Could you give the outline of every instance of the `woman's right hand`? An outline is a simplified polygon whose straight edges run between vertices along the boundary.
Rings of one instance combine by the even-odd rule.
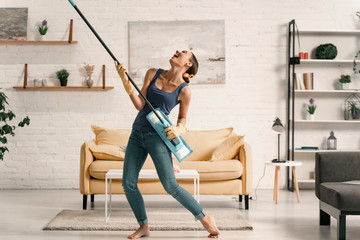
[[[115,65],[115,67],[118,73],[121,78],[125,89],[128,94],[128,95],[132,95],[135,89],[131,82],[129,80],[126,74],[127,72],[127,71],[123,66],[122,68],[122,64],[118,64],[117,61],[114,61]]]

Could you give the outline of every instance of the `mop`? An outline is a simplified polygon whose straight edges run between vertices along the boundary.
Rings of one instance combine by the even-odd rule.
[[[190,155],[193,151],[189,145],[185,141],[181,136],[171,139],[167,139],[167,133],[163,130],[172,124],[170,120],[162,111],[159,107],[155,109],[145,96],[143,95],[141,91],[138,87],[134,82],[127,72],[126,73],[127,77],[131,83],[135,88],[140,95],[145,101],[152,111],[147,115],[147,119],[169,149],[181,163],[186,157]],[[90,24],[81,12],[77,7],[73,0],[68,0],[78,13],[100,42],[106,50],[109,53],[113,60],[120,64],[119,62],[97,33]]]

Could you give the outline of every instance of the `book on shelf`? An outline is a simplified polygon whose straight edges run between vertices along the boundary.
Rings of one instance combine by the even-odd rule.
[[[306,90],[313,90],[314,88],[314,74],[312,73],[303,73],[303,80],[305,87]]]
[[[295,73],[295,89],[298,90],[305,90],[305,86],[304,83],[299,74]]]

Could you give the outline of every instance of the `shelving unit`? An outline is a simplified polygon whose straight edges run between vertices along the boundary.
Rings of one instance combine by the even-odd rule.
[[[28,64],[25,64],[24,73],[24,81],[23,86],[15,86],[12,88],[19,90],[109,90],[115,88],[112,86],[106,86],[105,83],[105,65],[102,66],[102,76],[103,82],[102,80],[103,85],[101,86],[90,86],[92,87],[86,86],[28,86],[27,83],[28,69]]]
[[[68,41],[61,41],[55,40],[57,41],[52,41],[46,40],[46,41],[28,40],[8,40],[0,41],[0,44],[73,44],[78,43],[77,41],[73,41],[72,37],[73,35],[73,19],[70,20],[70,25],[69,32]]]
[[[345,150],[347,149],[331,150],[322,149],[316,150],[295,150],[295,133],[305,128],[307,131],[309,127],[317,128],[320,125],[323,129],[328,127],[326,126],[340,126],[346,128],[350,128],[345,126],[354,126],[354,131],[357,131],[360,121],[356,120],[326,119],[321,119],[321,116],[317,116],[318,120],[308,120],[296,119],[295,114],[295,102],[297,97],[303,98],[311,94],[315,94],[319,98],[325,97],[329,99],[340,98],[344,95],[344,99],[348,94],[359,93],[360,89],[337,90],[333,89],[323,89],[334,87],[329,83],[328,87],[324,77],[322,88],[313,90],[295,90],[295,71],[296,65],[295,56],[295,41],[297,37],[295,30],[295,20],[289,21],[288,38],[288,52],[287,56],[288,62],[288,79],[287,120],[287,159],[291,161],[298,160],[302,155],[297,156],[298,159],[295,159],[295,154],[314,154],[318,152],[343,151],[360,151],[359,149]],[[352,69],[353,59],[347,59],[349,55],[343,55],[344,59],[325,60],[313,59],[300,59],[300,65],[306,66],[304,68],[312,68],[319,69],[323,66],[328,69],[332,69],[334,65],[331,64],[338,64],[338,67]],[[336,38],[347,36],[351,38],[359,39],[360,35],[360,30],[323,30],[310,29],[306,30],[300,30],[298,34],[309,37],[322,37],[330,35],[334,36]],[[294,180],[291,172],[287,167],[287,178],[288,176],[287,187],[289,191],[294,191]],[[308,186],[314,185],[315,179],[298,179],[299,187],[302,183]],[[360,63],[358,59],[356,62]],[[299,107],[298,103],[296,106]]]

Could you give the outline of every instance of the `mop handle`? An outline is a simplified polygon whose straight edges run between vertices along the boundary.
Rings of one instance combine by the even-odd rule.
[[[115,61],[119,64],[121,64],[119,62],[101,38],[90,24],[85,17],[77,7],[74,2],[73,0],[68,0],[72,6],[73,6],[80,16],[85,22],[100,42],[110,55],[113,59]],[[166,125],[162,119],[148,100],[143,94],[136,84],[134,82],[127,72],[125,72],[128,78],[132,84],[141,96],[145,101],[150,108],[161,122],[162,122],[165,127]]]

